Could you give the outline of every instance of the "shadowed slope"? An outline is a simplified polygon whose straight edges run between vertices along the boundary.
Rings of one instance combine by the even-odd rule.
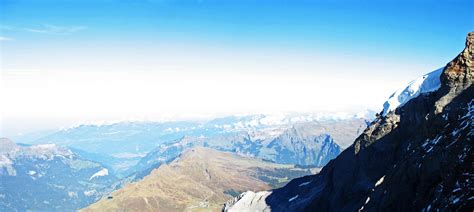
[[[373,121],[363,134],[356,139],[355,143],[326,165],[319,174],[296,179],[260,199],[244,198],[236,202],[234,201],[225,206],[227,210],[245,210],[252,208],[281,211],[417,211],[438,209],[460,211],[472,211],[474,207],[473,191],[474,181],[472,142],[474,135],[473,127],[474,101],[473,75],[474,61],[474,33],[470,32],[467,38],[466,47],[463,52],[445,67],[440,77],[441,87],[434,92],[422,94],[403,105]]]

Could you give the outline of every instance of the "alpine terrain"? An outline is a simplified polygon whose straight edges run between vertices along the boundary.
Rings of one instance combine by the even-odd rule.
[[[175,211],[194,210],[219,211],[224,203],[230,198],[246,190],[255,190],[268,189],[282,186],[292,178],[311,174],[310,170],[297,168],[293,165],[284,165],[271,163],[256,159],[218,151],[213,149],[201,147],[196,147],[187,150],[171,163],[160,166],[140,181],[129,184],[88,207],[83,211]]]
[[[0,211],[50,210],[69,211],[86,206],[96,201],[103,195],[109,192],[109,187],[117,180],[111,172],[105,167],[99,163],[85,159],[75,153],[68,148],[57,146],[53,144],[44,144],[29,146],[18,145],[7,139],[3,138],[0,141]]]
[[[7,139],[3,139],[0,148],[0,207],[6,210],[45,210],[49,209],[66,210],[75,210],[83,208],[105,197],[111,192],[124,187],[133,182],[139,182],[157,169],[164,170],[180,158],[191,148],[207,148],[232,153],[239,156],[226,158],[229,167],[243,158],[254,164],[248,172],[236,173],[236,177],[251,176],[255,183],[242,188],[240,185],[223,183],[210,190],[227,188],[209,203],[212,208],[220,208],[226,200],[248,189],[264,189],[281,187],[291,179],[311,174],[310,170],[318,170],[342,151],[340,144],[344,146],[349,139],[354,139],[367,125],[365,115],[344,117],[340,118],[299,115],[274,117],[261,115],[219,118],[204,122],[124,122],[106,125],[85,125],[46,133],[52,133],[37,139],[27,140],[29,144],[16,144]],[[191,180],[202,172],[185,173]],[[174,203],[178,209],[188,204]],[[263,168],[262,164],[269,167],[276,166],[275,170]],[[160,204],[172,201],[164,197]],[[211,150],[207,150],[208,155],[215,155]],[[252,187],[256,185],[266,185],[263,187]],[[95,143],[100,147],[96,149]]]
[[[180,143],[189,146],[197,146],[208,145],[215,149],[253,155],[257,157],[282,163],[317,166],[321,167],[335,157],[357,137],[367,125],[367,120],[372,119],[375,115],[369,111],[361,113],[348,115],[308,114],[265,115],[229,116],[205,121],[129,122],[85,124],[32,136],[28,135],[18,136],[14,140],[20,143],[35,144],[41,144],[50,143],[71,148],[77,153],[92,160],[107,165],[120,177],[125,177],[157,166],[143,158],[164,159],[168,160],[173,159],[181,151],[177,151],[172,154],[163,154],[159,151],[170,151]],[[295,143],[279,142],[292,139]]]
[[[282,188],[271,191],[257,192],[247,192],[228,202],[224,209],[228,211],[272,210],[277,211],[430,211],[435,210],[458,211],[472,211],[474,207],[474,156],[472,142],[474,135],[473,121],[474,107],[474,89],[472,85],[474,74],[474,31],[467,35],[466,47],[458,56],[444,67],[419,78],[393,94],[385,104],[382,112],[355,141],[350,147],[345,150],[335,159],[329,162],[318,174],[295,179]]]

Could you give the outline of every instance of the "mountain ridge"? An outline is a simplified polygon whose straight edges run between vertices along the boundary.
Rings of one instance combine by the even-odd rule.
[[[193,147],[186,150],[170,163],[161,165],[140,181],[126,185],[121,189],[113,192],[106,197],[84,209],[82,211],[126,210],[149,211],[157,210],[170,211],[197,210],[206,210],[219,211],[222,206],[231,196],[248,189],[268,189],[272,187],[270,183],[288,179],[282,176],[298,176],[312,174],[306,169],[296,168],[292,165],[275,164],[252,158],[242,156],[205,147]]]
[[[245,198],[245,194],[227,204],[224,209],[230,211],[253,209],[280,211],[395,211],[466,210],[472,210],[474,206],[473,192],[474,180],[472,139],[474,138],[473,124],[474,104],[473,72],[474,54],[474,33],[470,32],[466,39],[466,47],[454,60],[447,64],[440,76],[440,87],[436,91],[420,94],[386,114],[377,117],[355,141],[354,144],[341,153],[337,158],[329,162],[318,174],[295,179],[282,188],[265,193],[265,197],[260,199]]]

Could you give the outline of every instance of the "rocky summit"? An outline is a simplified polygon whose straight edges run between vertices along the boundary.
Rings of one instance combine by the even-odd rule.
[[[474,210],[474,179],[472,143],[474,136],[473,120],[474,106],[474,88],[472,87],[474,63],[474,32],[467,35],[466,47],[457,57],[443,68],[439,76],[439,86],[430,86],[436,89],[425,92],[411,88],[405,89],[410,91],[410,98],[391,111],[385,111],[375,119],[355,141],[352,145],[325,166],[319,174],[298,178],[279,189],[256,193],[248,192],[237,197],[226,205],[224,210],[233,211],[250,210],[295,211],[430,211],[434,210],[469,211]],[[398,93],[404,96],[404,91]]]

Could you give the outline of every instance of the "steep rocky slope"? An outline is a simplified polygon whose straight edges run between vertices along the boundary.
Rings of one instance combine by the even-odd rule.
[[[430,85],[429,89],[414,89],[409,86],[393,96],[399,99],[397,107],[385,107],[391,110],[384,110],[356,140],[354,144],[341,153],[337,158],[326,165],[319,174],[295,179],[282,188],[269,192],[245,193],[227,204],[225,209],[230,211],[251,209],[281,211],[428,211],[436,209],[455,211],[472,211],[474,207],[474,155],[472,151],[472,141],[474,137],[473,119],[474,107],[474,88],[472,88],[474,63],[474,33],[468,33],[465,49],[440,72],[439,85]]]
[[[193,210],[220,211],[225,201],[243,191],[268,189],[279,186],[293,178],[311,174],[310,170],[296,168],[292,165],[282,165],[266,162],[252,158],[239,156],[235,154],[222,152],[213,149],[201,147],[195,147],[185,151],[179,158],[154,170],[142,180],[128,185],[112,193],[107,197],[83,210],[86,211],[174,211]]]

